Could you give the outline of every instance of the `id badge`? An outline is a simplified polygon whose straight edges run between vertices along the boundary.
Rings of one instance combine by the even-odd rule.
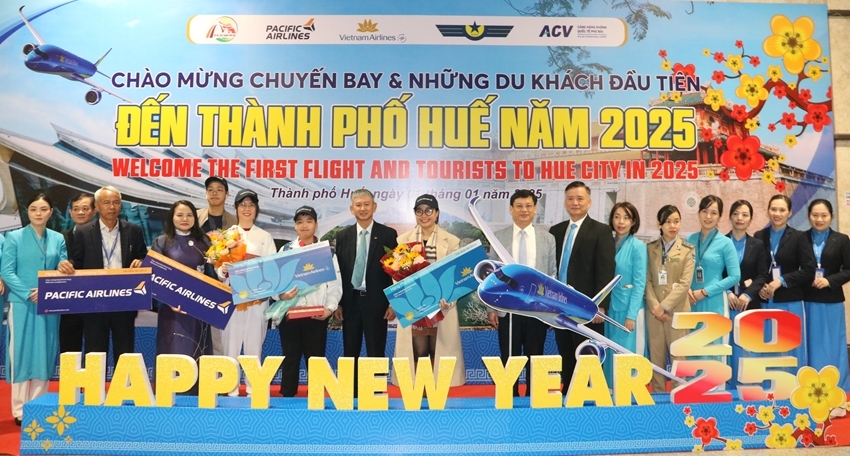
[[[824,278],[825,274],[825,272],[824,268],[817,268],[815,271],[815,277],[816,281],[818,279]]]
[[[658,285],[667,285],[667,271],[662,269],[663,270],[659,270],[658,275]]]
[[[733,292],[735,296],[739,296],[741,294],[740,285],[738,284],[737,283],[734,287]]]
[[[772,280],[780,280],[781,276],[781,267],[777,265],[772,267],[771,268],[771,274]]]
[[[703,283],[704,281],[704,271],[702,267],[699,265],[696,269],[696,283]]]

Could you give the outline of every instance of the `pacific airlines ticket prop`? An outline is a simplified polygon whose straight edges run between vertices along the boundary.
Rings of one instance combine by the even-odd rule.
[[[77,270],[74,275],[65,275],[55,271],[38,271],[38,301],[37,310],[38,314],[65,314],[145,310],[151,308],[151,269],[146,267],[131,269],[95,269]]]
[[[151,289],[152,297],[168,305],[181,310],[194,317],[220,329],[224,329],[228,322],[233,312],[230,287],[205,275],[197,270],[185,266],[159,253],[149,250],[147,256],[143,262],[143,266],[152,268]]]
[[[234,303],[238,304],[266,298],[286,292],[296,286],[301,289],[335,280],[337,276],[333,262],[333,254],[327,241],[323,241],[312,245],[261,257],[257,257],[233,264],[228,270]]]
[[[385,289],[384,292],[397,316],[399,324],[403,327],[407,327],[424,317],[433,315],[439,310],[440,299],[452,302],[468,294],[477,288],[478,284],[473,275],[476,264],[488,258],[479,240],[475,241]]]

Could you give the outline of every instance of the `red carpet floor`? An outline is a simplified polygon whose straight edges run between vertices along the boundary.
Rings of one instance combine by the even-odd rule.
[[[8,454],[19,455],[21,428],[15,425],[11,412],[11,404],[10,400],[11,386],[4,381],[0,381],[0,456]],[[495,388],[491,385],[469,385],[452,388],[450,392],[450,397],[493,397]],[[850,413],[847,417],[833,421],[839,445],[844,446],[850,445]],[[389,385],[389,397],[394,398],[400,398],[398,388]],[[58,392],[58,382],[51,382],[49,392]],[[306,386],[300,386],[299,391],[299,396],[306,396]],[[275,385],[271,389],[272,397],[280,396]],[[526,387],[520,384],[521,392]]]

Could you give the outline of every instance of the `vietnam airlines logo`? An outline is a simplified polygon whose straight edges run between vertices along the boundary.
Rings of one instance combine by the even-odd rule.
[[[377,27],[378,23],[374,23],[370,20],[366,20],[362,23],[358,23],[358,29],[355,31],[362,33],[375,33],[379,31]]]
[[[543,284],[538,284],[537,287],[537,294],[541,296],[543,296],[545,293],[545,288]]]
[[[471,25],[437,25],[437,28],[444,37],[464,37],[470,40],[475,41],[490,37],[495,38],[506,38],[514,26],[492,25],[480,25],[475,22]]]
[[[133,291],[134,293],[142,295],[146,295],[147,294],[145,286],[145,281],[141,281],[139,285],[135,287]]]
[[[303,267],[303,271],[307,272],[312,270],[316,268],[315,267],[312,263],[306,263]]]
[[[472,273],[472,269],[470,267],[466,267],[461,271],[461,275],[464,277],[465,277]]]

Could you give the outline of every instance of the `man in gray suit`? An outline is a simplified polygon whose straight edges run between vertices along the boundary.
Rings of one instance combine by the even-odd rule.
[[[536,214],[537,195],[528,190],[517,190],[510,198],[510,211],[514,224],[495,233],[496,238],[511,254],[516,262],[536,269],[551,277],[556,275],[555,238],[545,230],[537,230],[532,223]],[[508,316],[493,311],[488,314],[489,321],[498,331],[501,358],[504,364],[510,356],[523,356],[543,355],[547,329],[550,327],[538,319],[519,315]],[[527,384],[526,395],[530,394],[530,360],[526,367],[526,380]],[[514,396],[519,396],[518,383],[513,386]],[[510,329],[512,319],[512,331]],[[508,336],[512,332],[512,337]]]

